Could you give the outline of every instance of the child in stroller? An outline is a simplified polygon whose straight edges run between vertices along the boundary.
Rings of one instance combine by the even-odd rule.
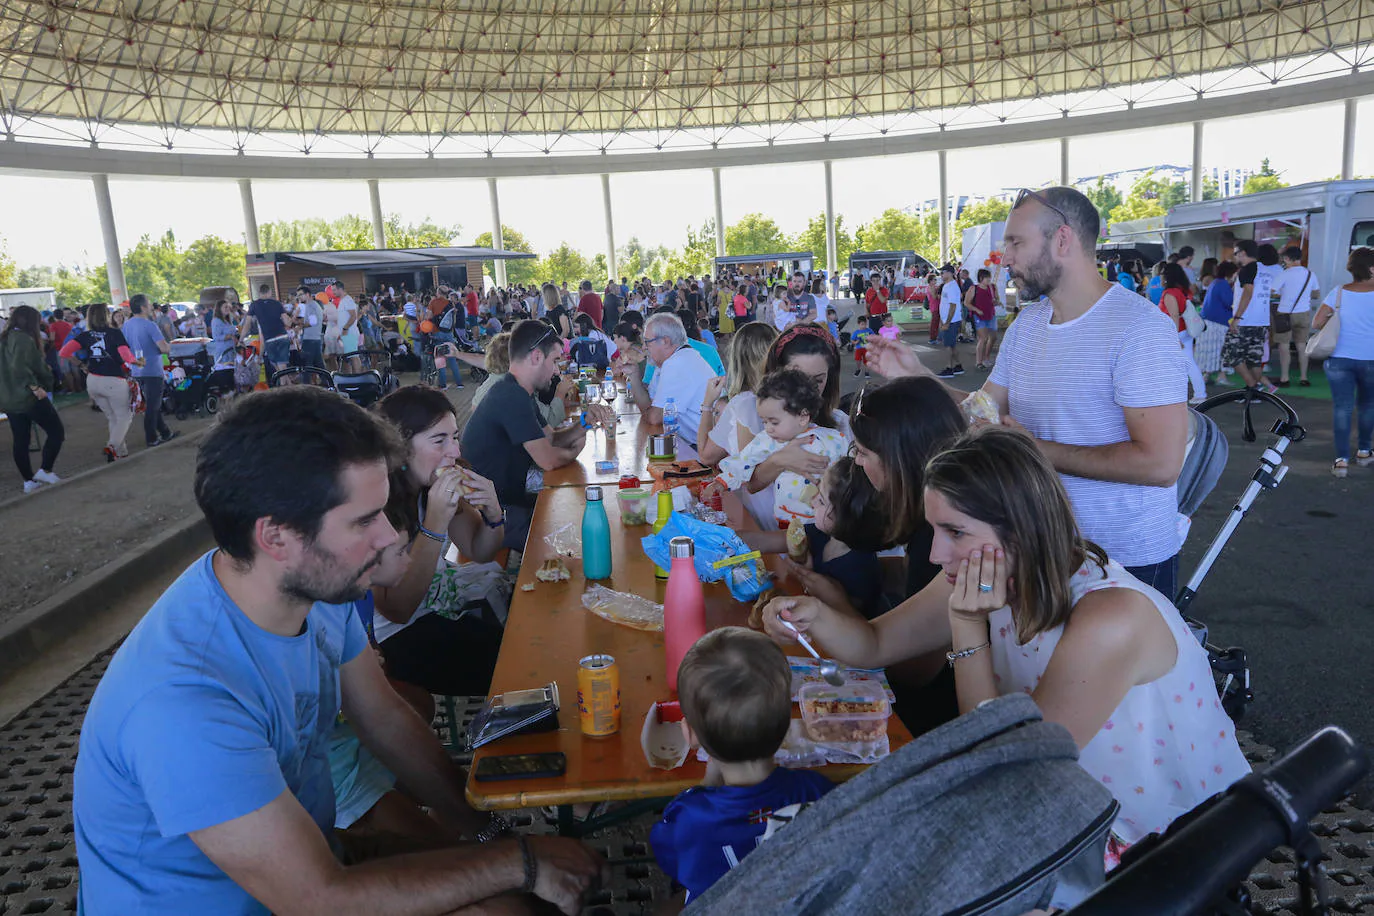
[[[192,413],[214,414],[227,396],[231,396],[235,389],[232,367],[215,366],[208,351],[208,338],[189,338],[173,341],[170,345],[165,373],[166,389],[162,409],[173,411],[178,420],[184,420]]]

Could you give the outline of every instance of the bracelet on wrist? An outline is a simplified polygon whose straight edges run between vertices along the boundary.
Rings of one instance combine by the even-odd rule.
[[[521,851],[524,879],[521,889],[523,893],[533,894],[537,883],[538,871],[537,861],[529,848],[526,837],[518,834],[516,841]]]
[[[479,512],[486,526],[490,529],[497,529],[505,525],[505,521],[504,510],[502,514],[496,521],[492,521],[486,518],[485,514]]]
[[[431,530],[424,527],[423,523],[419,523],[419,533],[423,536],[440,543],[446,541],[446,535]]]
[[[990,641],[980,645],[956,651],[947,652],[946,656],[948,664],[953,667],[957,661],[970,657],[983,650],[990,648]]]

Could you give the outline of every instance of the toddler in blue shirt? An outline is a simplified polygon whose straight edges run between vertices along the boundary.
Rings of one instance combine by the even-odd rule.
[[[685,655],[678,672],[679,697],[688,739],[711,755],[704,783],[681,794],[666,807],[662,820],[651,829],[651,846],[661,868],[687,891],[687,901],[699,896],[761,842],[770,814],[787,806],[815,801],[831,789],[833,785],[816,771],[780,769],[773,760],[786,735],[791,721],[791,672],[782,650],[763,634],[739,627],[728,627],[709,632]]]

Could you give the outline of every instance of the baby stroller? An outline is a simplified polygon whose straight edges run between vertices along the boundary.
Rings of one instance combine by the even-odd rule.
[[[340,356],[340,366],[348,367],[332,373],[331,380],[333,389],[364,408],[368,408],[388,393],[387,380],[379,369],[371,368],[373,355],[383,351],[353,351]],[[399,382],[394,375],[389,375],[391,381],[398,387]]]
[[[239,356],[233,369],[233,375],[236,390],[241,393],[249,392],[255,389],[260,382],[262,362],[256,346],[244,346],[237,349]]]
[[[274,372],[268,381],[269,387],[274,388],[296,385],[311,385],[329,390],[335,390],[332,374],[326,370],[313,366],[292,366]]]
[[[1262,490],[1276,488],[1288,473],[1282,457],[1290,444],[1303,441],[1306,434],[1290,404],[1277,396],[1252,389],[1240,389],[1213,396],[1190,412],[1191,425],[1188,449],[1177,486],[1180,514],[1190,517],[1214,487],[1230,454],[1224,435],[1206,414],[1222,405],[1240,401],[1244,407],[1242,438],[1249,443],[1257,440],[1251,416],[1252,403],[1268,403],[1285,414],[1270,429],[1276,440],[1261,454],[1260,465],[1191,576],[1173,600],[1201,644],[1206,648],[1224,709],[1233,720],[1239,720],[1253,697],[1247,655],[1242,647],[1222,648],[1210,642],[1208,627],[1187,614],[1202,583],[1228,541]]]
[[[377,373],[381,380],[381,396],[383,397],[400,387],[400,379],[394,367],[391,354],[388,350],[364,349],[343,354],[340,358],[342,366],[356,367],[362,372],[372,371]]]
[[[168,365],[165,371],[166,393],[162,407],[174,413],[178,420],[184,420],[192,413],[214,415],[225,397],[234,393],[235,387],[232,368],[215,366],[208,349],[209,340],[205,338],[188,338],[172,341],[169,346]]]

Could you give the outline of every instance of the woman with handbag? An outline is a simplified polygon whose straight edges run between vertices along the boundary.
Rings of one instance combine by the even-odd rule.
[[[1308,341],[1307,354],[1314,359],[1325,359],[1325,369],[1333,400],[1333,429],[1336,456],[1332,471],[1335,477],[1346,478],[1349,465],[1349,440],[1357,395],[1359,400],[1356,463],[1360,468],[1374,465],[1374,380],[1374,249],[1362,246],[1351,253],[1346,266],[1354,281],[1330,292],[1311,323],[1319,333]]]

